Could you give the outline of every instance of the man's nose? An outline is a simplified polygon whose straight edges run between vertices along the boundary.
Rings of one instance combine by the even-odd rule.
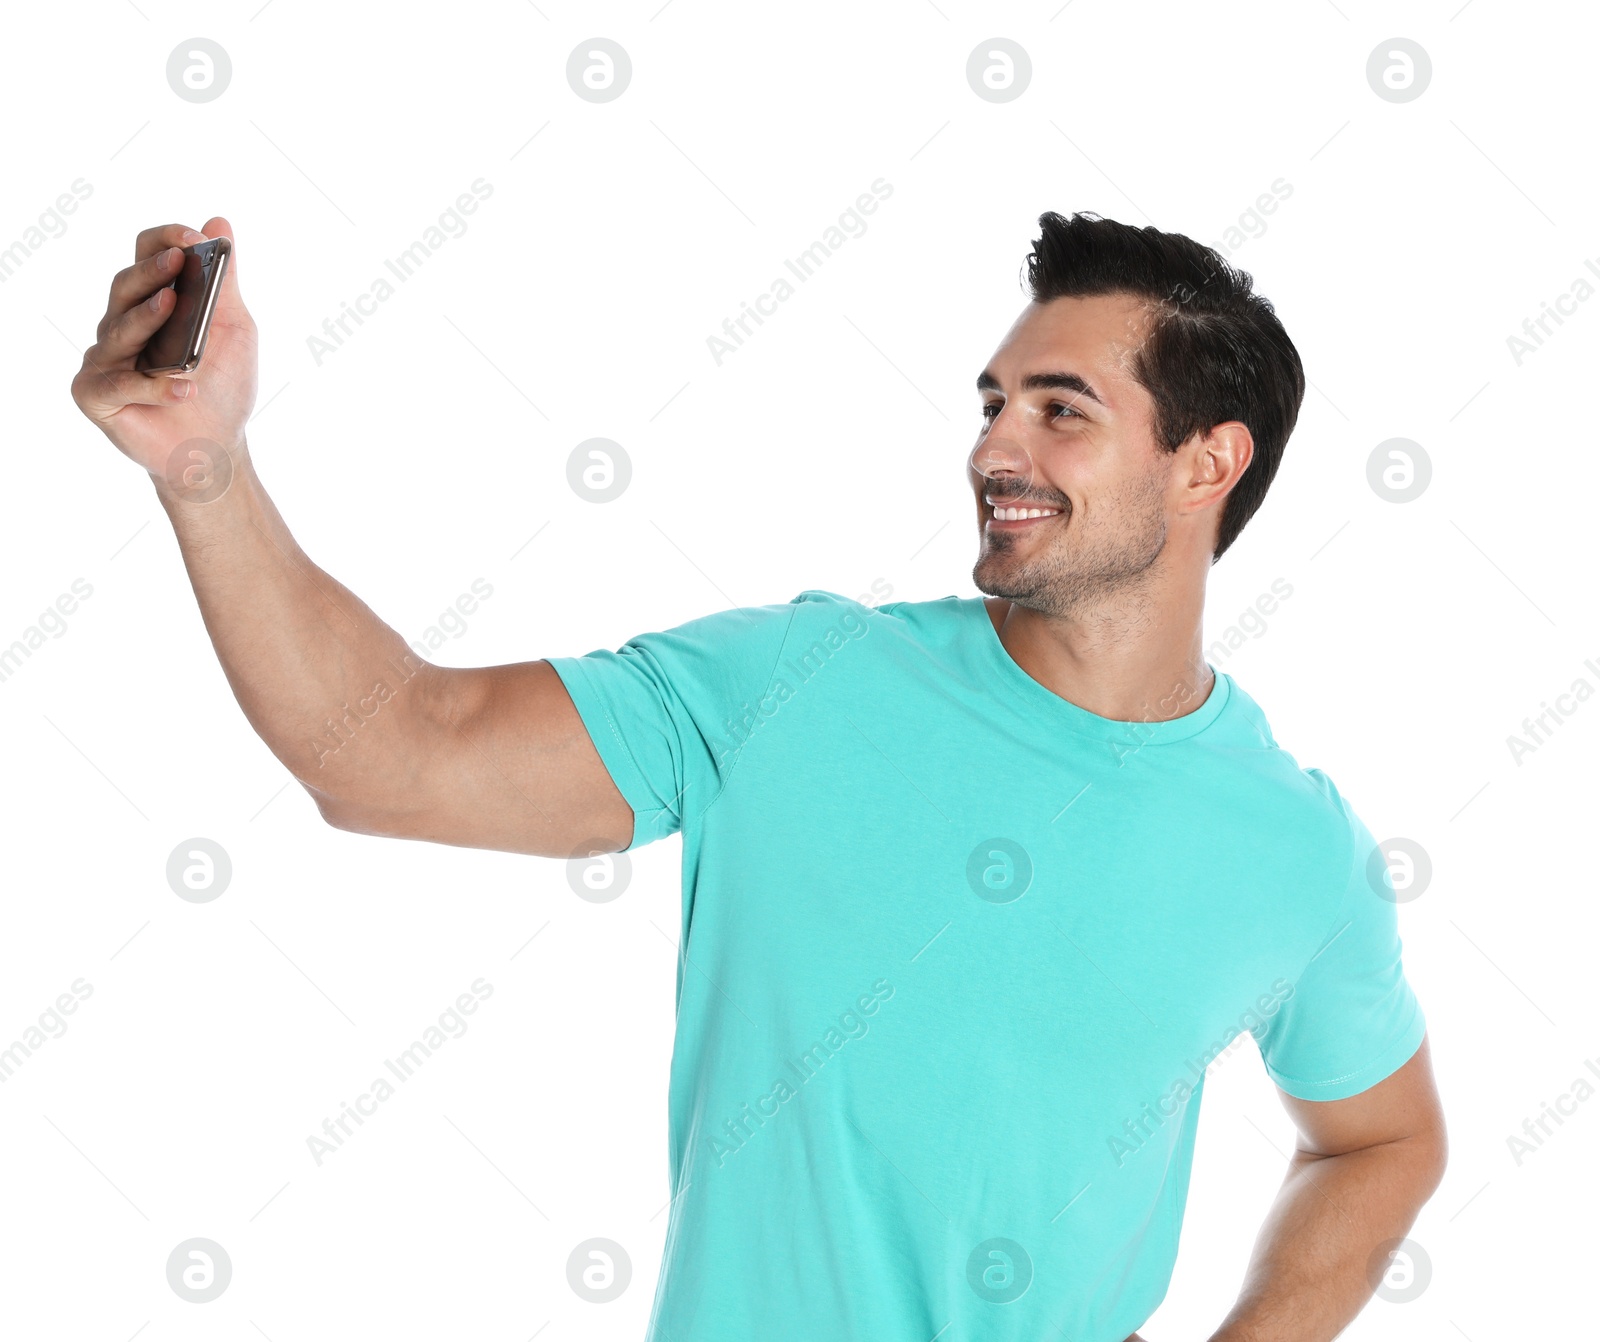
[[[1020,441],[1003,433],[997,434],[992,430],[976,445],[969,456],[968,469],[975,474],[989,479],[1013,482],[1020,480],[1031,486],[1034,475],[1034,465],[1029,451]]]

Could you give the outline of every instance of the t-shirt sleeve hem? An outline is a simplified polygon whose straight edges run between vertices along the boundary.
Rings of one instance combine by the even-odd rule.
[[[1296,1098],[1317,1101],[1339,1100],[1359,1094],[1390,1076],[1414,1056],[1421,1044],[1426,1030],[1426,1022],[1420,1006],[1413,1000],[1412,1011],[1407,1026],[1388,1047],[1359,1069],[1326,1080],[1308,1080],[1286,1076],[1268,1064],[1266,1070],[1275,1084],[1286,1093]]]
[[[629,749],[617,723],[608,710],[603,698],[590,679],[581,657],[553,657],[547,659],[562,681],[605,768],[634,815],[634,828],[625,852],[672,831],[674,817],[668,808],[661,806]]]

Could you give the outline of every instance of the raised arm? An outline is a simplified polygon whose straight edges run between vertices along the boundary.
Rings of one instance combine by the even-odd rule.
[[[257,387],[256,329],[240,295],[237,246],[225,277],[204,360],[191,374],[148,377],[133,366],[139,350],[172,313],[173,295],[167,288],[186,244],[232,232],[225,218],[213,218],[202,234],[175,224],[143,231],[137,239],[135,264],[114,276],[105,315],[71,388],[76,403],[122,452],[147,470],[172,525],[206,626],[233,692],[252,727],[310,794],[326,822],[350,831],[549,856],[570,857],[583,845],[623,848],[632,836],[633,814],[606,772],[560,679],[545,661],[475,669],[441,668],[423,660],[361,600],[311,561],[292,536],[256,474],[244,435]]]

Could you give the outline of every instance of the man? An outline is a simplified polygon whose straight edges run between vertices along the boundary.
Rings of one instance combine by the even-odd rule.
[[[1305,384],[1297,352],[1251,280],[1190,239],[1083,215],[1045,215],[1029,263],[1031,300],[978,378],[983,426],[969,464],[981,540],[973,597],[867,606],[824,591],[711,615],[608,651],[472,670],[433,667],[299,549],[254,473],[243,432],[256,392],[255,330],[230,271],[203,366],[191,378],[145,379],[132,360],[171,308],[162,288],[192,233],[174,225],[143,232],[73,388],[79,407],[151,476],[176,532],[210,634],[247,718],[337,828],[555,857],[622,849],[681,832],[685,879],[669,1126],[673,1202],[650,1336],[680,1342],[850,1339],[1120,1342],[1162,1301],[1173,1268],[1207,1063],[1248,1030],[1301,1135],[1237,1301],[1213,1342],[1313,1342],[1335,1336],[1361,1308],[1445,1167],[1445,1136],[1419,1006],[1402,973],[1393,886],[1371,835],[1329,777],[1279,749],[1255,701],[1201,655],[1205,576],[1263,500],[1297,416]],[[384,704],[353,751],[319,746],[330,707],[375,694]]]

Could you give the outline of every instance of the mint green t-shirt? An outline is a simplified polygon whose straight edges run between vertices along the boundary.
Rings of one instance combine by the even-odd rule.
[[[980,598],[895,602],[874,609],[827,591],[805,591],[788,603],[727,610],[587,656],[551,659],[636,822],[630,847],[682,833],[682,919],[669,1105],[670,1215],[650,1342],[1044,1342],[1123,1342],[1161,1303],[1174,1266],[1206,1066],[1244,1031],[1254,1036],[1271,1080],[1301,1099],[1338,1100],[1373,1086],[1411,1058],[1423,1038],[1424,1016],[1403,974],[1393,884],[1372,836],[1328,777],[1277,746],[1261,710],[1225,672],[1183,716],[1127,723],[1089,713],[1034,681],[1004,650]]]

